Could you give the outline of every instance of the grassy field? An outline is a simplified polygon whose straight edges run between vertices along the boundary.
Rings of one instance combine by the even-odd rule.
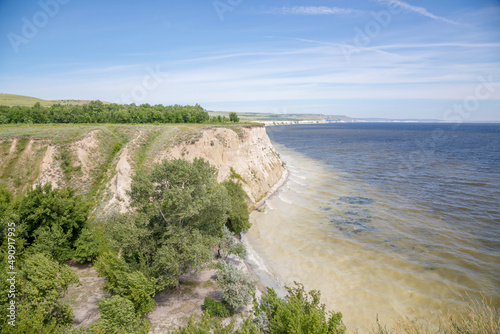
[[[33,106],[38,101],[42,106],[47,107],[57,103],[61,104],[82,105],[90,102],[90,100],[76,100],[72,99],[50,100],[45,100],[33,97],[13,94],[0,93],[0,105],[15,106]],[[109,102],[102,102],[105,104],[109,104]]]

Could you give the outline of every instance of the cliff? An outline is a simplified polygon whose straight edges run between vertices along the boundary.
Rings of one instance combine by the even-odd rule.
[[[89,195],[95,206],[94,215],[106,214],[115,210],[125,212],[129,209],[128,191],[134,174],[138,168],[149,169],[156,162],[166,159],[183,158],[191,161],[195,158],[203,158],[219,170],[218,181],[229,179],[239,180],[250,199],[250,205],[255,205],[282,177],[285,170],[283,164],[268,137],[263,126],[168,125],[69,125],[67,126],[33,126],[29,127],[15,126],[0,127],[0,183],[14,191],[19,192],[38,183],[42,184],[51,183],[54,187],[71,186],[77,188],[78,192]]]

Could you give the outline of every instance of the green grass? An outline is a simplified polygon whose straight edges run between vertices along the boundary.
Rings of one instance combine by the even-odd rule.
[[[10,94],[0,93],[0,105],[13,106],[33,106],[38,101],[43,107],[48,107],[54,104],[62,104],[81,105],[86,104],[90,102],[90,100],[75,100],[71,99],[53,100],[45,100],[33,97],[14,94]],[[105,104],[109,104],[109,102],[102,102]]]
[[[1,93],[0,96],[0,105],[15,106],[33,106],[38,101],[41,105],[46,107],[51,105],[54,104],[53,102],[37,98],[27,96],[12,94],[7,94]]]

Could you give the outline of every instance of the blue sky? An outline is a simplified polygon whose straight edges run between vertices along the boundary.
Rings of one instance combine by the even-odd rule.
[[[296,1],[202,0],[110,1],[46,0],[36,1],[0,0],[0,92],[33,96],[46,99],[97,99],[121,103],[200,104],[207,109],[284,113],[311,113],[342,114],[354,117],[425,118],[461,121],[500,120],[500,0],[448,0]]]

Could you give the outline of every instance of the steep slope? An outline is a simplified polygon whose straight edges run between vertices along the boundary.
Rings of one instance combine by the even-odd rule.
[[[271,143],[263,126],[239,126],[231,125],[226,127],[209,125],[93,125],[69,126],[36,126],[26,127],[0,126],[0,183],[17,193],[35,185],[49,183],[54,187],[71,186],[77,189],[79,193],[87,194],[96,208],[94,215],[107,214],[114,211],[127,212],[129,203],[127,192],[130,188],[131,179],[138,168],[148,169],[156,162],[166,159],[180,158],[190,160],[202,157],[219,170],[219,181],[231,178],[240,181],[252,204],[257,202],[280,180],[285,170],[283,164]]]

